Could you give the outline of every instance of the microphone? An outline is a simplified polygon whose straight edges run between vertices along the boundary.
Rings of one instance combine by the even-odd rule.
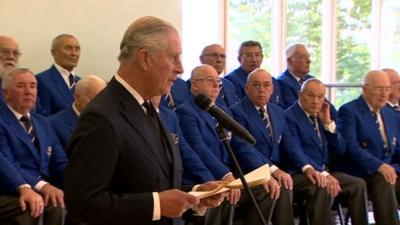
[[[238,136],[247,142],[254,145],[256,142],[255,138],[244,128],[237,122],[233,119],[220,108],[211,101],[211,99],[207,96],[203,94],[198,94],[195,98],[194,100],[197,105],[202,109],[208,112],[213,116],[214,116],[219,123],[225,128],[231,131]]]

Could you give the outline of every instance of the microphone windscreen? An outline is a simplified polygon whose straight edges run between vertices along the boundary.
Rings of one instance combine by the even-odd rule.
[[[195,98],[194,100],[195,102],[201,109],[206,110],[207,110],[207,109],[210,105],[212,103],[211,99],[207,96],[203,94],[198,94]]]

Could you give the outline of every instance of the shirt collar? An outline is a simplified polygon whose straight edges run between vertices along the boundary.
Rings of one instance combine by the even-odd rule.
[[[15,111],[8,103],[7,106],[18,120],[20,120],[23,115],[24,117],[24,115],[16,111]],[[28,116],[28,118],[32,118],[31,117],[29,112],[26,116]]]
[[[142,106],[145,101],[141,95],[133,88],[122,78],[117,74],[115,76],[116,81],[120,83],[136,100],[139,104],[140,105]]]
[[[307,116],[307,117],[314,116],[312,117],[317,117],[316,113],[315,115],[312,115],[305,111],[300,101],[299,100],[297,101],[300,107]]]

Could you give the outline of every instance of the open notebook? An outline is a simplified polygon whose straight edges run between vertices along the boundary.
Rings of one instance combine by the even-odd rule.
[[[258,185],[265,183],[270,179],[270,175],[269,166],[270,165],[266,164],[252,171],[245,175],[244,174],[245,179],[250,187]],[[237,179],[229,183],[226,183],[222,182],[218,187],[212,190],[208,191],[194,191],[188,193],[199,198],[203,198],[227,191],[234,188],[244,188],[240,179]]]

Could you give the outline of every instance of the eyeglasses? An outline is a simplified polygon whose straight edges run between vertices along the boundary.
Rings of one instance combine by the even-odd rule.
[[[210,84],[215,84],[216,82],[219,86],[222,82],[220,78],[206,77],[204,78],[200,78],[194,79],[192,80],[199,81],[205,81]]]
[[[308,55],[296,55],[298,56],[294,56],[294,58],[302,60],[310,60],[310,56]]]
[[[22,54],[23,53],[19,52],[19,50],[7,48],[0,48],[0,55],[6,56],[13,55],[17,57],[21,56]]]
[[[269,88],[270,88],[274,85],[270,82],[263,82],[265,83],[257,82],[253,82],[249,84],[251,87],[258,90],[262,88],[261,87],[266,89]]]
[[[215,58],[219,58],[219,57],[223,59],[227,58],[226,57],[226,55],[225,54],[211,53],[209,54],[204,54],[202,55]]]
[[[257,58],[261,58],[263,57],[262,53],[246,53],[242,54],[242,57],[249,59],[253,58],[253,57]]]
[[[377,86],[379,87],[374,87],[373,90],[373,92],[378,93],[389,92],[391,91],[391,87]]]

